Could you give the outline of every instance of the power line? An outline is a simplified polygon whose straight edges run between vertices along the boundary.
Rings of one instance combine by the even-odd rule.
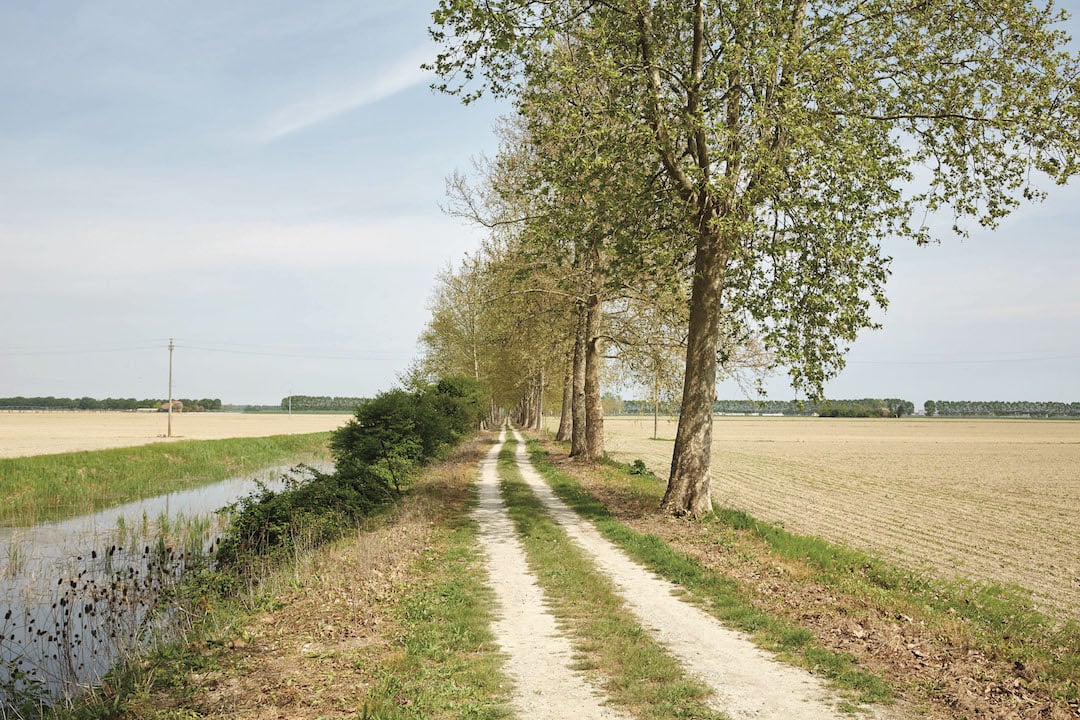
[[[175,347],[189,350],[247,356],[253,356],[324,360],[402,359],[411,358],[411,354],[399,351],[373,350],[345,353],[299,352],[272,348],[256,349],[261,346],[216,346],[212,344],[189,344],[182,341],[175,342]],[[161,346],[158,341],[153,344],[109,347],[71,345],[65,346],[25,347],[0,348],[0,356],[14,357],[48,355],[71,356],[93,354],[127,352],[158,351]],[[170,337],[162,341],[174,342]]]
[[[178,347],[191,350],[247,356],[279,357],[288,358],[328,360],[395,359],[412,356],[405,353],[375,350],[352,354],[325,354],[271,351],[246,350],[183,344],[177,344]]]

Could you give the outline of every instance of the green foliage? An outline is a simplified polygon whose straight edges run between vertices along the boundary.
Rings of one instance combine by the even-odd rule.
[[[0,712],[0,718],[12,718],[17,720],[41,717],[49,704],[49,698],[46,686],[37,676],[36,671],[28,671],[20,657],[0,659],[0,699],[4,704]]]
[[[387,491],[399,492],[403,482],[424,463],[439,456],[477,426],[486,413],[486,397],[478,382],[464,377],[452,377],[410,392],[398,389],[381,393],[374,398],[362,401],[351,420],[334,434],[330,445],[338,475],[345,477],[359,476],[369,472],[380,481]]]
[[[300,549],[319,545],[338,536],[343,528],[350,526],[390,499],[381,484],[359,474],[344,478],[300,465],[288,478],[285,489],[275,492],[264,486],[227,508],[233,516],[227,533],[218,550],[217,561],[222,569],[239,568],[252,556],[290,556]]]
[[[296,412],[352,412],[365,400],[362,398],[346,397],[291,395],[282,399],[280,406],[282,410]]]
[[[241,567],[245,559],[254,555],[292,554],[302,544],[315,546],[339,535],[342,529],[398,498],[406,482],[427,462],[438,457],[476,427],[486,411],[486,394],[476,381],[454,376],[410,391],[396,388],[360,402],[349,422],[331,434],[330,451],[335,463],[334,473],[323,473],[308,467],[288,478],[286,489],[275,493],[264,487],[233,505],[234,518],[219,551],[219,562],[225,567]]]
[[[1065,403],[1059,402],[994,401],[927,401],[927,414],[931,415],[930,408],[935,410],[934,414],[943,417],[1032,417],[1047,418],[1054,417],[1069,418],[1080,417],[1080,402]]]
[[[794,416],[851,417],[901,417],[914,414],[914,404],[909,401],[895,398],[878,399],[874,398],[867,399],[807,401],[747,400],[718,400],[714,402],[714,414],[777,415]],[[641,400],[627,400],[625,404],[625,414],[652,414],[652,406],[650,402]],[[671,412],[677,414],[679,408],[673,407]]]
[[[862,327],[873,327],[872,305],[884,306],[889,259],[879,248],[883,237],[903,237],[924,244],[949,225],[962,236],[972,224],[992,227],[1025,200],[1043,196],[1036,170],[1061,184],[1078,171],[1077,55],[1068,51],[1063,11],[1036,2],[913,4],[901,6],[881,0],[795,3],[679,2],[545,2],[442,0],[433,15],[432,37],[442,48],[432,66],[443,79],[439,89],[473,99],[484,91],[517,99],[522,116],[553,108],[573,116],[563,134],[581,143],[598,136],[608,141],[595,156],[566,157],[566,176],[580,175],[580,193],[595,193],[590,170],[616,156],[658,169],[674,200],[692,208],[677,236],[700,236],[697,271],[724,277],[723,314],[748,313],[761,327],[768,345],[799,387],[819,396],[824,381],[843,368],[843,353]]]
[[[861,400],[839,401],[824,401],[815,405],[817,414],[823,417],[846,417],[850,418],[861,417],[865,418],[880,417],[900,417],[913,414],[914,410],[914,404],[907,401],[895,399],[863,399]]]
[[[167,403],[167,399],[106,398],[101,400],[89,397],[76,398],[38,397],[17,397],[0,398],[0,409],[26,410],[31,409],[54,410],[131,410],[155,408],[156,409]],[[185,412],[218,411],[222,409],[221,399],[211,398],[201,399],[179,399]]]

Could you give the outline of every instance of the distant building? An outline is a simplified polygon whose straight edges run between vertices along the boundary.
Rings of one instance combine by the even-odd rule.
[[[172,408],[173,412],[182,412],[183,408],[183,403],[179,400],[172,400]],[[169,407],[169,402],[165,402],[160,405],[159,412],[168,412],[170,408]]]

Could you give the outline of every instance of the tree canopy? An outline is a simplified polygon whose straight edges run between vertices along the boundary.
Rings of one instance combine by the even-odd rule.
[[[565,179],[581,175],[580,196],[604,186],[604,206],[637,208],[646,186],[669,203],[667,237],[647,221],[635,242],[605,244],[609,260],[657,277],[674,269],[650,262],[645,248],[690,239],[692,256],[682,408],[664,509],[675,514],[701,515],[711,510],[709,466],[721,330],[757,334],[776,363],[788,368],[793,386],[814,398],[843,366],[845,352],[860,330],[874,327],[873,309],[885,306],[889,259],[880,248],[886,236],[926,243],[937,239],[940,224],[964,235],[973,226],[993,227],[1022,201],[1042,197],[1041,177],[1062,184],[1078,169],[1078,58],[1064,51],[1063,12],[1048,2],[971,3],[966,1],[806,0],[441,0],[430,32],[443,49],[432,66],[442,79],[438,87],[470,101],[484,91],[514,98],[525,118],[565,109],[562,122],[548,125],[564,147],[588,147],[597,161],[580,167],[581,154],[557,158]],[[590,168],[616,181],[611,188],[597,181]],[[566,228],[581,239],[586,225]]]

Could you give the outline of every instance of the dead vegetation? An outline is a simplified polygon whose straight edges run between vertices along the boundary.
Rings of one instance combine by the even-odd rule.
[[[479,453],[474,444],[457,452],[452,460],[427,473],[401,503],[334,545],[310,553],[274,574],[253,595],[251,613],[220,629],[208,640],[197,640],[176,656],[167,656],[159,667],[144,667],[144,690],[127,697],[123,717],[139,720],[179,717],[261,719],[289,718],[298,720],[360,716],[374,684],[379,682],[379,667],[401,651],[402,628],[392,612],[397,601],[424,579],[416,577],[414,566],[429,548],[434,529],[445,519],[464,512]]]

